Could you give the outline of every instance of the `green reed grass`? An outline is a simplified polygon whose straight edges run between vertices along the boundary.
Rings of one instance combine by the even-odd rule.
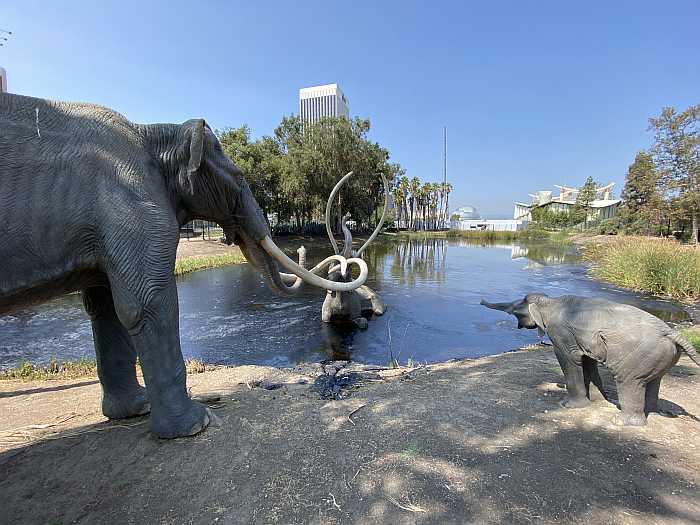
[[[700,352],[700,331],[696,328],[691,328],[687,329],[681,330],[682,335],[695,347],[696,351]]]
[[[624,287],[686,301],[694,300],[700,297],[700,251],[694,247],[681,245],[674,241],[637,237],[624,237],[614,242],[587,246],[583,257],[592,263],[590,274],[597,278]]]
[[[0,369],[0,380],[40,381],[45,380],[65,380],[97,376],[97,366],[95,360],[85,358],[73,361],[58,362],[53,356],[48,365],[38,365],[27,361],[23,361],[13,368]],[[208,365],[197,359],[186,359],[185,364],[188,375],[196,374],[217,368],[217,365]],[[137,360],[136,370],[138,375],[142,375],[140,365]]]
[[[181,275],[203,269],[214,268],[232,264],[236,264],[246,262],[246,260],[242,254],[232,253],[225,253],[216,255],[191,257],[176,261],[175,270],[175,275]]]

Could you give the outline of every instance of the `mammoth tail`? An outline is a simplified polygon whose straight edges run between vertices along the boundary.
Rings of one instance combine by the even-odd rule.
[[[700,367],[700,356],[694,347],[690,342],[677,332],[674,331],[669,334],[669,338],[689,356],[691,360],[695,362]]]

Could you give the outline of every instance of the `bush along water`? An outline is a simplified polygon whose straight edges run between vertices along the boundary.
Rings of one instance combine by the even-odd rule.
[[[594,244],[585,249],[584,256],[592,265],[590,272],[596,278],[624,287],[685,301],[692,301],[700,298],[700,250],[690,246],[684,246],[674,241],[639,237],[623,237],[613,242],[602,244]]]

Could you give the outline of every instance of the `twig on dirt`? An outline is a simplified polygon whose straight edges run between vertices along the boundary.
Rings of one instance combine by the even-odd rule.
[[[147,418],[146,420],[139,422],[131,424],[115,424],[99,428],[90,429],[64,434],[57,436],[53,435],[39,438],[39,441],[47,440],[51,440],[75,437],[85,434],[92,433],[100,432],[117,428],[130,428],[142,425],[148,422]]]
[[[355,424],[351,417],[361,409],[367,405],[368,404],[363,404],[350,412],[347,416],[347,420],[354,426],[355,426]]]
[[[341,512],[341,508],[337,503],[335,497],[332,493],[329,493],[332,499],[332,502],[333,506],[337,508],[339,512],[340,510]]]
[[[84,434],[100,432],[117,428],[129,428],[139,426],[145,424],[148,420],[143,421],[127,425],[125,424],[115,424],[103,427],[64,433],[57,432],[44,436],[33,436],[29,431],[18,431],[17,434],[23,435],[25,439],[24,441],[5,441],[6,444],[33,443],[39,443],[45,441],[72,438],[77,437]],[[6,436],[9,438],[13,436]]]
[[[80,414],[73,412],[62,419],[53,423],[45,424],[28,425],[5,431],[0,431],[0,435],[5,434],[12,434],[25,432],[28,430],[40,430],[45,429],[56,426],[80,415]]]
[[[387,500],[398,507],[404,510],[415,513],[422,513],[427,512],[425,509],[417,505],[415,505],[409,502],[405,505],[400,504],[400,503],[391,497],[387,495]]]

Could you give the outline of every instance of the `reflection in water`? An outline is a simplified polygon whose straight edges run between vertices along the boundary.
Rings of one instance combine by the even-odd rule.
[[[555,243],[539,243],[528,242],[520,244],[513,245],[511,249],[511,259],[523,258],[527,258],[533,267],[552,264],[571,263],[579,262],[579,255],[574,245]]]
[[[423,362],[500,353],[538,340],[536,331],[518,330],[511,318],[479,306],[479,300],[510,301],[536,291],[555,296],[569,294],[601,297],[642,307],[667,321],[680,322],[689,317],[676,303],[640,296],[588,279],[573,247],[540,243],[495,244],[457,239],[420,238],[405,240],[376,242],[364,255],[370,269],[368,285],[379,293],[387,304],[387,314],[373,319],[367,331],[335,328],[319,320],[324,291],[308,288],[295,298],[280,298],[268,290],[257,273],[248,265],[237,265],[189,274],[179,279],[180,325],[183,355],[212,363],[260,363],[284,366],[330,358],[388,364],[389,351],[403,363],[410,358]],[[0,366],[11,366],[23,359],[45,363],[53,354],[60,360],[94,356],[90,325],[83,311],[79,295],[71,295],[7,316],[0,316]],[[309,264],[314,264],[329,254],[323,250],[309,250]]]

